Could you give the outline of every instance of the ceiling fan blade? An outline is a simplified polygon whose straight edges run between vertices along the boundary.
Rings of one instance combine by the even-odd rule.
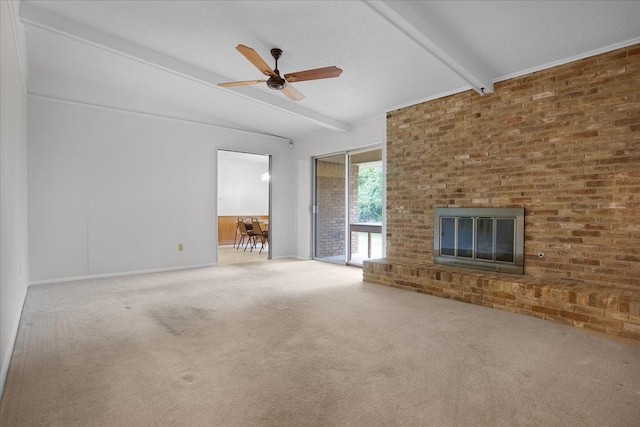
[[[283,93],[291,100],[294,101],[300,101],[304,99],[304,95],[301,93],[290,84],[287,83],[281,91]]]
[[[255,50],[239,43],[236,49],[265,75],[269,76],[278,77],[271,67],[265,62]]]
[[[217,86],[222,87],[232,87],[250,85],[262,83],[266,83],[266,80],[251,80],[247,81],[243,81],[229,82],[221,83],[217,84]]]
[[[320,79],[337,77],[341,74],[343,70],[334,66],[320,68],[285,74],[284,77],[288,82],[296,82],[312,80]]]

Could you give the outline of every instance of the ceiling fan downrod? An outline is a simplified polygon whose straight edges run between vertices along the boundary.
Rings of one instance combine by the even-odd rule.
[[[267,80],[267,84],[270,89],[281,90],[285,87],[286,83],[285,79],[281,77],[278,68],[278,60],[282,54],[282,50],[277,48],[271,49],[271,54],[275,60],[275,66],[274,71],[278,77],[272,76]]]

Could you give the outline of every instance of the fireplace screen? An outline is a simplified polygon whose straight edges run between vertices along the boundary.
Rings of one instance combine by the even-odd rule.
[[[447,264],[520,274],[524,273],[523,266],[524,208],[435,208],[434,238],[434,262],[438,263]]]

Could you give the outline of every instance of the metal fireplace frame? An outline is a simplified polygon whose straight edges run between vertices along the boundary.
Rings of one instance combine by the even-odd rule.
[[[434,263],[516,274],[524,274],[524,208],[435,208],[434,213]],[[485,220],[489,218],[496,219],[513,219],[513,262],[496,260],[495,251],[497,227],[493,227],[493,254],[491,260],[479,258],[476,244],[478,219]],[[473,219],[472,256],[458,256],[458,246],[459,242],[458,233],[458,218]],[[455,218],[454,255],[441,254],[441,232],[442,218]]]

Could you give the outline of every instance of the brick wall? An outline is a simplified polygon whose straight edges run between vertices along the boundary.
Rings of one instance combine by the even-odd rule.
[[[316,256],[323,257],[344,257],[346,251],[345,244],[345,164],[331,162],[318,159],[316,163],[316,193],[318,210],[317,219]]]
[[[640,288],[640,44],[495,84],[495,93],[481,96],[472,90],[390,112],[387,119],[387,256],[431,261],[433,254],[433,208],[438,207],[525,207],[525,275],[590,280],[607,285]],[[537,257],[540,251],[546,255],[542,260]]]
[[[323,257],[345,257],[346,252],[345,243],[345,164],[318,159],[316,165],[316,194],[318,207],[317,226],[318,233],[316,239],[316,256]],[[359,216],[358,199],[358,165],[351,165],[349,180],[350,184],[349,221],[356,222]],[[356,238],[351,237],[351,250],[357,252],[359,244],[356,233]]]

